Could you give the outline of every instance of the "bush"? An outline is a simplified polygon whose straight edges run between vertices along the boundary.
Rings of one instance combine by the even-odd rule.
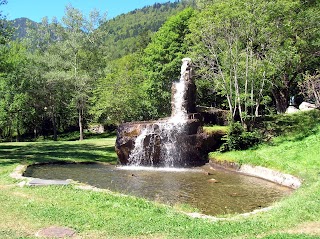
[[[245,130],[242,125],[238,122],[232,122],[229,129],[228,133],[225,139],[226,141],[222,146],[220,150],[221,151],[238,150],[242,150],[247,149],[254,146],[258,144],[262,141],[262,136],[258,131],[254,131],[250,132]]]
[[[313,111],[308,111],[291,114],[287,114],[275,115],[264,120],[262,126],[260,126],[264,131],[265,134],[268,134],[273,137],[278,136],[292,136],[297,139],[306,137],[315,134],[318,130],[320,122],[320,110],[311,110]]]

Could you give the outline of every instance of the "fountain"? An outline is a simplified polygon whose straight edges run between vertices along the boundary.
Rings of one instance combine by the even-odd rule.
[[[195,96],[196,88],[192,78],[192,67],[190,58],[185,58],[182,65],[180,81],[173,84],[171,101],[172,113],[169,118],[148,122],[138,122],[124,123],[118,127],[116,149],[119,161],[123,165],[129,165],[135,167],[126,167],[94,163],[80,164],[36,164],[28,167],[24,176],[46,179],[46,181],[71,179],[100,188],[105,188],[109,190],[144,198],[171,205],[187,204],[199,209],[201,213],[212,215],[249,212],[258,208],[269,206],[273,202],[285,195],[289,195],[292,190],[260,179],[222,170],[213,170],[209,164],[194,168],[182,168],[186,166],[199,166],[207,163],[207,154],[220,146],[223,133],[208,134],[203,131],[202,122],[202,115],[198,113],[195,104]]]
[[[196,87],[193,79],[191,58],[183,58],[182,62],[180,82],[175,82],[172,86],[172,97],[171,102],[172,112],[171,117],[149,122],[138,122],[124,123],[118,127],[116,146],[116,150],[119,160],[122,165],[128,165],[139,166],[143,165],[150,166],[177,167],[203,165],[206,161],[206,154],[215,147],[220,140],[222,135],[209,136],[202,131],[201,123],[199,115],[196,110],[196,106],[195,102],[196,96]]]

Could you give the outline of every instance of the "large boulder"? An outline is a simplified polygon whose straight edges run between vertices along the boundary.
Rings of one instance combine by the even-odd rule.
[[[128,164],[128,160],[132,150],[134,149],[135,143],[136,138],[141,134],[142,130],[143,130],[150,125],[154,123],[152,122],[130,122],[128,123],[124,123],[119,126],[117,130],[117,137],[115,147],[116,152],[118,157],[119,163],[124,164],[124,165]]]
[[[201,122],[197,119],[190,119],[186,124],[183,132],[174,132],[175,136],[161,133],[161,123],[168,122],[165,120],[147,122],[134,122],[121,124],[118,128],[117,134],[117,138],[115,147],[119,162],[121,165],[135,164],[135,161],[130,158],[130,155],[137,153],[134,150],[137,143],[137,139],[147,128],[152,129],[150,134],[145,135],[141,142],[143,149],[139,153],[143,153],[138,158],[140,165],[151,166],[166,166],[166,158],[168,155],[164,152],[165,148],[162,144],[166,144],[171,141],[167,137],[174,137],[175,144],[175,148],[171,156],[175,157],[176,160],[169,166],[196,166],[205,164],[207,161],[207,156],[208,152],[215,150],[221,146],[224,133],[220,132],[212,133],[206,133],[202,131]]]
[[[301,111],[294,106],[289,106],[286,110],[286,112],[284,113],[289,114],[293,114]]]
[[[306,102],[302,102],[299,106],[299,109],[302,111],[307,111],[317,109],[316,105],[311,103]]]

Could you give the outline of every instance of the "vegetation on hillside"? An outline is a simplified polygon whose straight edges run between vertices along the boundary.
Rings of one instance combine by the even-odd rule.
[[[181,59],[189,55],[193,60],[196,72],[195,78],[198,89],[198,104],[229,110],[231,120],[239,120],[245,131],[251,131],[257,117],[284,112],[291,96],[295,96],[297,105],[305,100],[319,104],[319,95],[320,9],[318,1],[281,0],[271,1],[244,0],[212,1],[201,0],[197,1],[185,0],[172,3],[158,4],[133,11],[107,21],[103,15],[96,11],[86,16],[70,5],[66,7],[66,13],[61,22],[44,18],[41,23],[27,30],[27,38],[14,40],[6,39],[0,47],[0,138],[10,140],[51,134],[56,140],[59,133],[78,130],[80,139],[83,139],[83,131],[90,123],[111,124],[115,125],[127,121],[156,119],[170,114],[171,83],[179,78]]]
[[[173,2],[169,2],[161,4],[160,3],[156,3],[151,6],[146,6],[141,9],[136,9],[126,14],[122,14],[106,22],[103,27],[108,35],[106,40],[106,44],[112,46],[109,50],[108,55],[111,59],[115,59],[120,58],[128,54],[143,50],[148,44],[153,34],[158,31],[168,18],[177,14],[188,6],[194,6],[193,1],[177,1]]]

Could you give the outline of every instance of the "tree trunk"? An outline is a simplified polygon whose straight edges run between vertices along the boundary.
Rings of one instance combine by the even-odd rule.
[[[79,109],[79,130],[80,136],[79,140],[82,141],[84,139],[83,132],[83,110],[81,109]]]
[[[20,129],[19,124],[19,113],[17,113],[16,118],[16,134],[17,132],[16,138],[16,142],[20,142],[20,134],[21,136],[20,131],[19,127]]]
[[[37,128],[35,126],[34,131],[34,139],[36,139],[38,134]]]
[[[57,125],[56,116],[53,112],[52,117],[53,131],[53,140],[56,141],[57,141]]]
[[[10,124],[9,128],[9,132],[10,142],[13,142],[13,136],[12,129],[12,125]]]
[[[274,88],[273,87],[272,92],[276,105],[276,109],[278,114],[285,113],[286,110],[288,106],[288,102],[289,94],[288,89],[284,89]]]
[[[19,129],[19,125],[17,122],[17,131],[16,142],[20,142],[21,138],[21,134]]]

